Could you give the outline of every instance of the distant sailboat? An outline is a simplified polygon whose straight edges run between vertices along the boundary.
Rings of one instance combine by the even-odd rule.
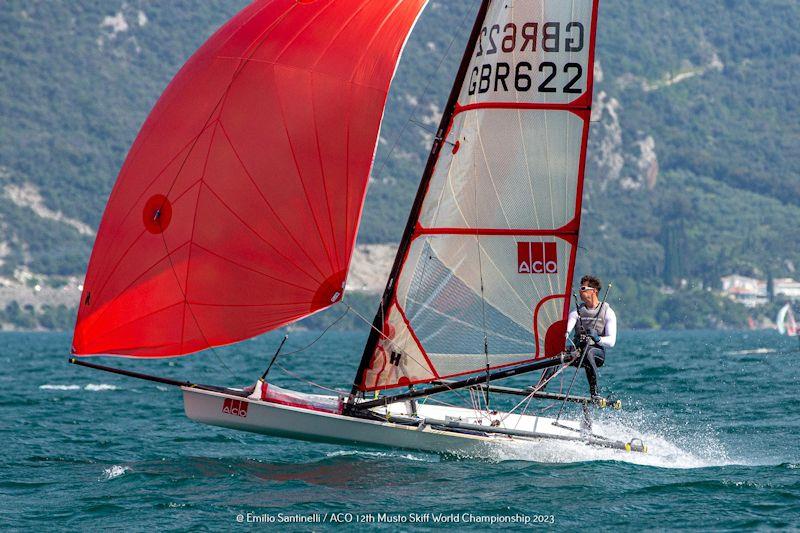
[[[208,424],[297,439],[401,447],[444,452],[472,451],[497,442],[566,440],[632,451],[646,451],[640,439],[618,441],[593,433],[587,422],[489,409],[488,393],[517,395],[534,400],[606,405],[606,400],[489,385],[492,381],[555,366],[563,368],[582,354],[563,351],[577,248],[592,90],[598,0],[484,0],[481,5],[435,139],[399,250],[349,395],[310,395],[281,389],[261,379],[251,391],[179,382],[70,359],[77,364],[181,386],[188,417]],[[341,302],[389,86],[405,42],[425,0],[256,0],[213,35],[182,68],[153,109],[125,161],[103,216],[87,273],[73,341],[75,356],[170,357],[246,340]],[[462,406],[417,404],[416,399],[459,389],[470,389],[474,403]],[[397,394],[379,397],[378,392],[401,388]]]
[[[781,335],[794,336],[798,336],[798,328],[796,320],[793,313],[792,308],[790,303],[786,303],[779,311],[777,315],[776,322],[778,330]]]

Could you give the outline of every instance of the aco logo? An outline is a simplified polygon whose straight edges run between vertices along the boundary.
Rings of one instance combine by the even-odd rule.
[[[558,259],[556,242],[518,242],[518,273],[523,274],[554,274],[558,272]]]
[[[245,418],[247,417],[249,402],[242,400],[236,400],[228,398],[224,400],[222,408],[222,413],[228,414],[234,416]]]

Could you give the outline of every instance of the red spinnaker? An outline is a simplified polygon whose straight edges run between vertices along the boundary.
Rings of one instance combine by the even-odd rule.
[[[144,124],[123,165],[105,211],[88,268],[73,340],[73,352],[80,355],[111,354],[140,357],[175,356],[246,339],[309,315],[340,300],[343,291],[388,90],[401,50],[425,0],[257,0],[224,25],[193,55],[168,86]]]

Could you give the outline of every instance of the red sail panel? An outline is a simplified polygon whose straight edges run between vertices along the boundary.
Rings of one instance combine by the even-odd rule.
[[[583,181],[590,112],[597,0],[519,0],[490,3],[446,131],[445,142],[430,174],[423,179],[414,228],[408,246],[398,251],[402,262],[381,316],[382,332],[356,386],[362,390],[377,390],[458,376],[516,364],[558,353],[563,349],[580,222]]]
[[[120,172],[103,216],[88,268],[73,339],[74,354],[111,354],[141,357],[175,356],[243,340],[299,319],[336,303],[342,296],[388,90],[402,49],[425,0],[257,0],[224,25],[189,59],[164,92],[144,124]]]

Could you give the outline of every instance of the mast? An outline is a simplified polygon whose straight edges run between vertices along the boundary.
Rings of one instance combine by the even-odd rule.
[[[378,309],[375,316],[351,390],[351,398],[358,394],[358,384],[362,381],[365,370],[369,364],[373,352],[379,340],[385,311],[392,296],[393,287],[412,239],[413,231],[441,149],[458,100],[459,93],[469,67],[476,43],[480,35],[482,24],[492,0],[482,0],[456,76],[434,140],[408,220]]]

